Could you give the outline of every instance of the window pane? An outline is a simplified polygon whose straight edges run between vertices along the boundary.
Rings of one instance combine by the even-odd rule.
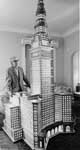
[[[80,52],[76,52],[74,56],[73,57],[73,87],[75,91],[75,88],[78,82],[79,84],[80,82]]]

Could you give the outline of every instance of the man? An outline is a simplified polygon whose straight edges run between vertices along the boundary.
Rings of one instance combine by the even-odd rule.
[[[10,59],[11,65],[12,66],[8,69],[6,78],[7,82],[8,91],[12,94],[16,93],[14,92],[19,92],[27,90],[28,92],[30,89],[30,84],[25,75],[24,74],[23,69],[19,66],[18,65],[18,61],[19,61],[17,57],[13,56],[15,57],[13,57]],[[26,84],[26,86],[24,86],[24,81]]]

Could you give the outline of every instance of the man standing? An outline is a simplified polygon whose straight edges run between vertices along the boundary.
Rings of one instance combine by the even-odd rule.
[[[30,91],[30,85],[29,81],[28,81],[26,76],[24,74],[23,69],[19,66],[18,65],[18,61],[19,61],[17,57],[13,56],[15,57],[13,57],[10,59],[11,65],[12,66],[8,69],[6,78],[7,82],[8,91],[12,93],[10,94],[14,94],[16,92],[26,91]],[[26,83],[26,86],[23,84]]]

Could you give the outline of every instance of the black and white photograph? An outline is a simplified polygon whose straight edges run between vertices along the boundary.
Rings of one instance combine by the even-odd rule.
[[[80,26],[79,22],[80,18],[80,0],[0,0],[0,150],[80,150]]]

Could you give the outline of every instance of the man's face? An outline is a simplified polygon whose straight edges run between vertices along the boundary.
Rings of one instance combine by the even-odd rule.
[[[12,67],[16,68],[18,65],[18,61],[13,61],[12,63]]]

